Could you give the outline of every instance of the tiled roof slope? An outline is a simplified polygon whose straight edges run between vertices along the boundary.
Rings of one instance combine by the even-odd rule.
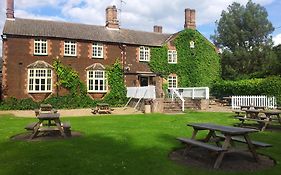
[[[6,22],[3,30],[3,34],[12,35],[28,36],[49,37],[83,40],[98,41],[118,43],[138,45],[156,46],[160,46],[164,44],[167,39],[172,35],[170,34],[163,34],[151,32],[147,32],[139,31],[124,29],[116,30],[108,29],[103,26],[80,24],[63,22],[42,20],[25,19],[17,18],[14,20],[6,20]]]

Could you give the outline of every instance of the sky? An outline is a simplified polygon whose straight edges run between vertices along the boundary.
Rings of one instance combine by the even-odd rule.
[[[174,33],[183,29],[184,23],[184,8],[191,8],[196,10],[196,20],[197,28],[208,40],[216,28],[215,21],[219,20],[222,10],[226,10],[228,6],[234,2],[233,0],[161,0],[122,0],[123,4],[120,0],[15,0],[15,17],[22,18],[41,19],[61,21],[80,23],[99,25],[105,26],[105,10],[108,5],[116,5],[119,10],[119,19],[121,22],[121,28],[125,28],[144,31],[152,31],[154,25],[162,25],[164,33]],[[281,15],[280,11],[281,7],[281,0],[253,0],[253,2],[258,3],[265,7],[268,13],[268,18],[276,29],[272,34],[275,45],[281,44]],[[0,28],[1,34],[6,18],[6,0],[0,0]],[[245,5],[248,0],[236,0],[235,2]],[[2,55],[2,43],[1,41],[0,50],[0,55]]]

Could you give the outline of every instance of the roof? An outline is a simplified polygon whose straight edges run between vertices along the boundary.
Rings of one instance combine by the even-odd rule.
[[[5,25],[3,30],[3,34],[11,35],[24,36],[47,37],[51,37],[69,39],[83,40],[96,41],[117,43],[138,45],[157,46],[161,46],[167,41],[171,34],[166,34],[151,32],[147,32],[125,29],[116,30],[112,29],[108,29],[104,26],[101,26],[82,24],[53,21],[41,20],[27,19],[15,18],[15,20],[6,20]]]
[[[96,63],[86,68],[86,70],[105,70],[105,68],[102,64],[98,63]]]

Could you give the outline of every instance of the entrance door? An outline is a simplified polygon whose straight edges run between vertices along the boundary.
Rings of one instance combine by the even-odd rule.
[[[146,86],[150,85],[149,84],[149,77],[140,77],[140,85],[141,87]]]

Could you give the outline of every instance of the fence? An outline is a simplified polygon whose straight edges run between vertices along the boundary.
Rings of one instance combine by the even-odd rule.
[[[189,88],[172,88],[171,87],[170,92],[172,92],[171,89],[173,89],[173,91],[178,91],[180,95],[184,98],[190,98],[194,99],[196,98],[205,99],[209,99],[209,88],[207,87],[193,87]],[[173,97],[173,94],[172,95]]]
[[[265,107],[271,109],[275,109],[277,105],[275,97],[259,96],[232,96],[231,99],[232,109],[240,109],[240,106],[252,106]]]

